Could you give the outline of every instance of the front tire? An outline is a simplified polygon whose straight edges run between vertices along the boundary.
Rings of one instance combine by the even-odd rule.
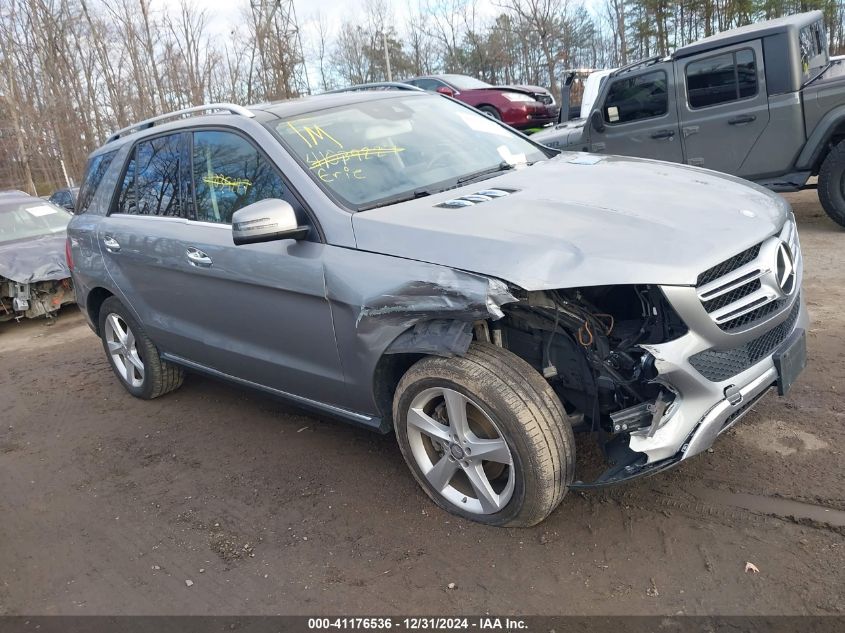
[[[401,380],[395,392],[393,414],[398,445],[413,475],[425,492],[441,507],[464,518],[495,526],[529,526],[539,523],[558,506],[572,480],[575,460],[574,440],[570,421],[558,397],[540,374],[518,356],[502,348],[484,343],[473,343],[463,357],[446,358],[426,357],[411,367]]]
[[[478,109],[485,114],[498,121],[501,121],[502,119],[501,113],[494,106],[486,105],[481,105]]]
[[[99,315],[99,330],[106,355],[115,374],[129,393],[141,399],[153,399],[178,388],[183,383],[184,373],[180,367],[162,360],[158,350],[129,310],[115,297],[110,297],[103,302]]]
[[[841,226],[845,227],[845,139],[833,147],[822,164],[818,178],[818,193],[821,204],[829,217]]]

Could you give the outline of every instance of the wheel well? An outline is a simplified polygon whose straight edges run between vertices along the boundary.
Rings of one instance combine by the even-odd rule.
[[[375,401],[382,418],[392,429],[393,424],[392,411],[393,400],[397,385],[408,369],[426,355],[418,353],[401,353],[399,354],[384,354],[379,360],[374,371],[373,389]]]
[[[825,144],[824,150],[820,154],[813,167],[812,172],[813,175],[817,175],[824,161],[827,157],[831,150],[841,142],[845,140],[845,121],[842,121]]]
[[[98,287],[89,292],[87,299],[87,305],[86,307],[90,318],[98,335],[100,334],[99,329],[99,315],[100,309],[105,300],[114,295],[104,288]]]

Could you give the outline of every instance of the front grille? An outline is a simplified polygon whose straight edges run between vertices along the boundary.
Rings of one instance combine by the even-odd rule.
[[[727,350],[707,350],[694,355],[689,360],[690,364],[707,379],[716,382],[724,381],[744,371],[775,351],[786,339],[793,330],[800,311],[800,294],[796,299],[793,307],[787,319],[777,326],[760,336],[738,347]]]
[[[769,238],[714,266],[699,275],[696,284],[696,291],[704,309],[719,328],[727,332],[733,332],[761,324],[780,312],[792,301],[792,297],[786,296],[775,283],[773,267],[780,243],[785,242],[789,247],[795,268],[799,267],[800,251],[794,220],[788,219],[779,236]]]
[[[750,283],[739,287],[725,294],[719,296],[709,301],[702,302],[705,310],[709,313],[731,304],[748,295],[760,289],[761,285],[759,280],[755,280]]]
[[[779,300],[771,301],[760,306],[749,312],[721,324],[719,325],[722,329],[727,331],[736,330],[763,320],[770,315],[778,312],[788,303],[789,299],[785,298]]]
[[[733,257],[720,263],[704,272],[699,275],[696,286],[701,286],[721,277],[745,264],[749,263],[758,257],[761,244],[757,244],[752,247]]]

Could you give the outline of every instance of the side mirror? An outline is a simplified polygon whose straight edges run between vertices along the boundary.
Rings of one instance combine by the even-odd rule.
[[[302,240],[308,235],[309,226],[299,226],[294,209],[288,202],[278,199],[265,199],[247,206],[235,212],[232,217],[232,233],[234,244],[239,245],[287,239]]]
[[[594,110],[590,116],[590,122],[592,127],[595,131],[600,133],[604,131],[606,127],[601,113],[599,110]]]
[[[447,86],[440,86],[436,88],[436,92],[452,97],[456,94],[456,91]]]

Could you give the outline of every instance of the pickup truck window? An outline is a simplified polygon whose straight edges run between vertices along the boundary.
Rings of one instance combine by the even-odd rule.
[[[618,79],[610,86],[603,110],[605,121],[610,124],[631,122],[665,115],[668,110],[667,75],[664,71],[654,71],[633,77]]]
[[[690,63],[686,68],[686,78],[689,106],[694,109],[712,106],[751,97],[757,94],[758,81],[754,53],[750,48],[718,55]]]
[[[800,30],[799,39],[801,54],[802,71],[804,76],[804,80],[808,79],[813,75],[815,70],[819,69],[825,66],[828,61],[826,44],[827,40],[824,31],[823,23],[820,21],[804,27]]]

